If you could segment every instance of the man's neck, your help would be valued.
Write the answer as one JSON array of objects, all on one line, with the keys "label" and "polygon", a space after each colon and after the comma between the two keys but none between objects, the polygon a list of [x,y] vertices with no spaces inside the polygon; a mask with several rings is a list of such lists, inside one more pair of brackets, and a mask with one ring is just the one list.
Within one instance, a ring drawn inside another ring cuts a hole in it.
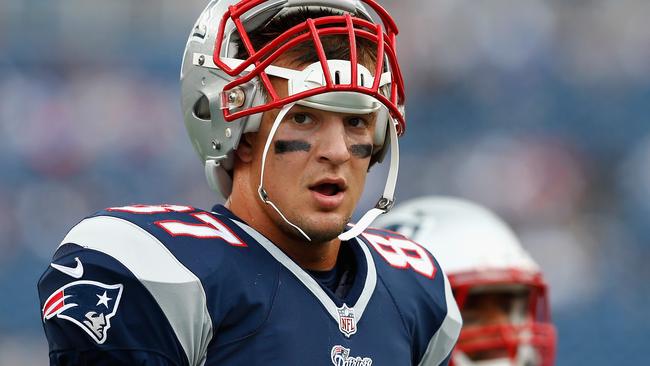
[{"label": "man's neck", "polygon": [[244,198],[241,191],[234,191],[225,205],[228,209],[254,229],[266,237],[301,267],[309,270],[324,271],[332,269],[336,264],[340,246],[340,240],[335,238],[327,242],[312,242],[306,241],[296,230],[296,235],[289,235],[276,224],[269,215],[259,203],[252,200],[248,197],[257,197],[252,195]]}]

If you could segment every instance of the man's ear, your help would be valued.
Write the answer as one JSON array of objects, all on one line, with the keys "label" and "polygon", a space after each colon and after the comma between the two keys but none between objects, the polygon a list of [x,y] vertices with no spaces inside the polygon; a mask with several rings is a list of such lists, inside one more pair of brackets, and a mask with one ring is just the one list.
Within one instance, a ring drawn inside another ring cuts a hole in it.
[{"label": "man's ear", "polygon": [[235,152],[236,156],[240,160],[244,163],[250,163],[253,158],[253,142],[255,133],[245,133],[242,137]]}]

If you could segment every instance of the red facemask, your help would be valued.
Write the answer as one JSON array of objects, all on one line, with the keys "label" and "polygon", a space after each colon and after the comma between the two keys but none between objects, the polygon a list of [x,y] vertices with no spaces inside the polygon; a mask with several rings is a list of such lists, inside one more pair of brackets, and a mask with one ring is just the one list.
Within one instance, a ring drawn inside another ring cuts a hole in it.
[{"label": "red facemask", "polygon": [[493,359],[509,359],[511,365],[519,365],[522,359],[527,359],[526,365],[552,366],[555,362],[556,330],[551,320],[547,294],[547,286],[539,272],[531,274],[515,270],[452,274],[448,275],[457,302],[464,319],[463,327],[455,351],[475,362]]},{"label": "red facemask", "polygon": [[[230,7],[223,16],[215,42],[213,63],[234,79],[224,87],[224,94],[258,76],[269,95],[269,100],[265,103],[233,112],[227,108],[223,109],[225,121],[232,121],[245,116],[266,111],[319,94],[338,91],[362,93],[373,97],[386,106],[390,114],[397,122],[397,134],[402,135],[405,129],[404,106],[405,98],[403,81],[396,56],[395,43],[398,30],[390,15],[378,4],[373,0],[359,0],[377,14],[382,22],[376,24],[368,20],[346,14],[329,16],[311,19],[294,26],[275,39],[258,50],[254,49],[242,20],[243,16],[252,9],[270,0],[244,0]],[[317,53],[326,81],[325,85],[281,98],[271,83],[265,69],[294,47],[305,42],[312,42]],[[329,69],[321,40],[322,36],[347,35],[350,52],[350,83],[337,83]],[[376,44],[376,63],[374,71],[374,83],[370,86],[363,86],[358,79],[357,67],[358,63],[356,38],[364,38]],[[221,57],[225,26],[229,22],[233,23],[249,56],[240,65],[230,65]],[[383,76],[392,78],[387,91],[379,86]]]}]

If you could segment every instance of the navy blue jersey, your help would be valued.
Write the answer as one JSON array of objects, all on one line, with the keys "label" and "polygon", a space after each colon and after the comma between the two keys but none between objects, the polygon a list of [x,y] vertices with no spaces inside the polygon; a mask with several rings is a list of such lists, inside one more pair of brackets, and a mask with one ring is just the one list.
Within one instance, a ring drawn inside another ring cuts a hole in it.
[{"label": "navy blue jersey", "polygon": [[354,278],[347,284],[344,299],[301,268],[272,243],[220,205],[208,212],[184,206],[138,206],[107,209],[83,220],[71,230],[62,242],[38,284],[44,328],[49,344],[51,365],[331,365],[339,366],[402,365],[445,365],[460,331],[461,319],[446,277],[430,253],[399,234],[371,229],[358,237],[343,243],[354,263]]}]

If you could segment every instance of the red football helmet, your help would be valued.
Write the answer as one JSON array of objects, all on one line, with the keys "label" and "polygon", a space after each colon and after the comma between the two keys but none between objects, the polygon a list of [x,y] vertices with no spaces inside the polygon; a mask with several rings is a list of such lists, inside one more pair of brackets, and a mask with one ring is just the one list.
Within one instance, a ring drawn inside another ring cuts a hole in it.
[{"label": "red football helmet", "polygon": [[434,255],[447,275],[463,318],[463,327],[451,361],[454,366],[478,365],[483,366],[551,366],[555,363],[556,331],[551,319],[548,298],[548,289],[539,267],[522,247],[519,241],[509,227],[493,213],[482,207],[460,199],[440,197],[426,197],[407,202],[380,218],[376,223],[387,229],[401,232],[428,248]]}]

